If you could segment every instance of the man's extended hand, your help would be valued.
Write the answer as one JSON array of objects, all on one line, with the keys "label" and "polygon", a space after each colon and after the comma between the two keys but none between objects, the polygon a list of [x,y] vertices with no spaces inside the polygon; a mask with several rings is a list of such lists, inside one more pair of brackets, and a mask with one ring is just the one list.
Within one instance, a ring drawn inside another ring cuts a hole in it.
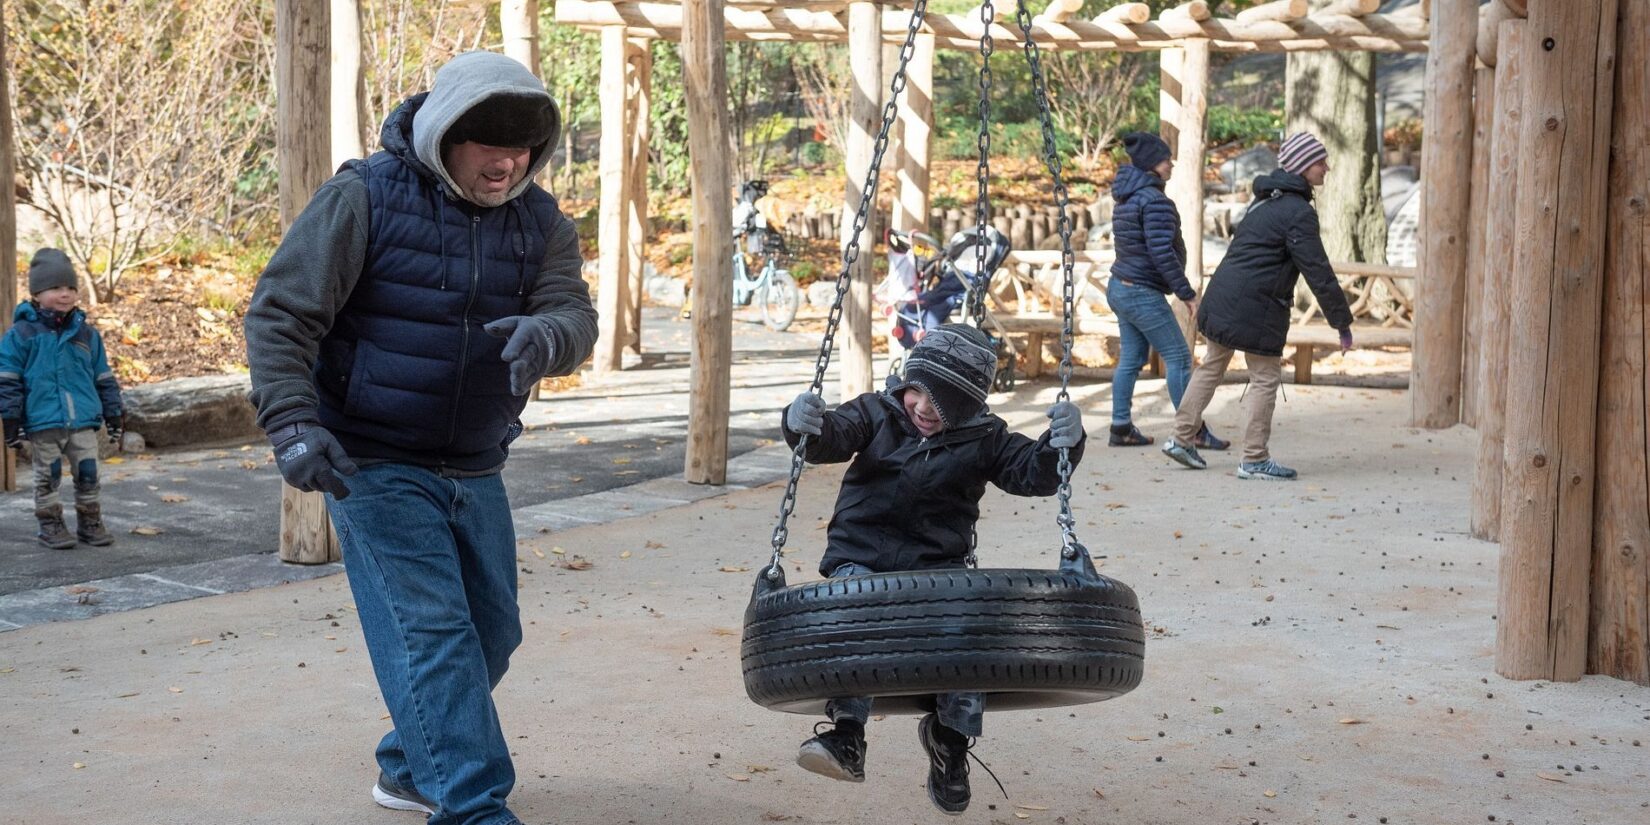
[{"label": "man's extended hand", "polygon": [[524,396],[544,377],[553,356],[554,348],[548,323],[534,316],[510,316],[491,322],[483,327],[484,331],[493,336],[508,339],[500,358],[509,363],[511,391],[513,395]]},{"label": "man's extended hand", "polygon": [[821,434],[824,420],[825,402],[819,395],[812,392],[804,392],[799,394],[787,410],[786,417],[786,426],[795,433],[817,436]]},{"label": "man's extended hand", "polygon": [[309,424],[295,424],[283,427],[271,434],[271,440],[282,439],[274,447],[277,468],[288,484],[304,492],[323,491],[340,500],[348,497],[350,489],[338,475],[353,476],[359,468],[348,456],[332,434],[321,426]]}]

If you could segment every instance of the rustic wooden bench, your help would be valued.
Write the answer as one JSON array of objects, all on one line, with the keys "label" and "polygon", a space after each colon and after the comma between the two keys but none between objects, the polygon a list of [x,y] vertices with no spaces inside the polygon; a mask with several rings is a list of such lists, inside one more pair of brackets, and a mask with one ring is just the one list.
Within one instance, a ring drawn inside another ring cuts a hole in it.
[{"label": "rustic wooden bench", "polygon": [[[1339,347],[1339,332],[1328,325],[1297,325],[1290,328],[1286,341],[1293,349],[1293,363],[1296,384],[1310,384],[1315,348],[1322,347],[1334,349]],[[1409,328],[1388,327],[1353,326],[1353,348],[1361,349],[1411,346],[1413,341],[1413,330]]]}]

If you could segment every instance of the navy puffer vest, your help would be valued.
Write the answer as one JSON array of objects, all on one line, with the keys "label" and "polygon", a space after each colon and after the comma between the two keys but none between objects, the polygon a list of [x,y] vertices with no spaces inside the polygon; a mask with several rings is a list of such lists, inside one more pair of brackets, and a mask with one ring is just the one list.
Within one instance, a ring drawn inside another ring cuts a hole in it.
[{"label": "navy puffer vest", "polygon": [[321,424],[333,432],[352,457],[400,460],[443,469],[476,472],[501,466],[512,425],[525,407],[525,398],[510,395],[507,365],[499,358],[505,342],[482,331],[485,323],[524,313],[557,211],[552,198],[535,185],[501,207],[485,208],[446,198],[439,185],[404,144],[352,164],[367,183],[370,201],[369,245],[363,273],[321,345],[315,373]]}]

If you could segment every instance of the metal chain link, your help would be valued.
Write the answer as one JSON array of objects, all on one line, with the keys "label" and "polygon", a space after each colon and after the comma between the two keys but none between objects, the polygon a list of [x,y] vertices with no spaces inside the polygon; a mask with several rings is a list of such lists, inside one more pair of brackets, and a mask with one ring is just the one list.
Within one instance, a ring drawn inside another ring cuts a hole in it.
[{"label": "metal chain link", "polygon": [[992,28],[995,21],[994,0],[985,0],[979,8],[982,31],[980,42],[981,63],[978,82],[979,92],[978,111],[979,117],[977,183],[977,196],[975,211],[977,233],[974,281],[968,292],[968,312],[976,328],[984,330],[985,316],[985,295],[990,273],[985,272],[987,256],[987,229],[990,205],[988,192],[990,171],[989,166],[991,139],[989,128],[991,119],[989,94],[993,80],[989,61],[994,51]]},{"label": "metal chain link", "polygon": [[[816,394],[821,394],[851,278],[851,270],[860,253],[859,239],[868,222],[869,212],[874,205],[881,164],[887,149],[892,125],[897,115],[896,106],[899,95],[905,90],[907,66],[914,52],[916,38],[926,11],[927,0],[916,0],[905,38],[899,52],[899,61],[889,87],[890,95],[884,107],[880,127],[875,140],[872,158],[862,185],[861,198],[852,226],[852,233],[843,253],[843,261],[833,301],[828,313],[826,329],[816,361],[815,373],[809,389]],[[803,469],[808,436],[803,434],[793,452],[789,478],[779,511],[778,523],[772,534],[773,555],[765,575],[772,581],[779,577],[784,546],[788,538],[788,521],[794,510],[799,480]]]},{"label": "metal chain link", "polygon": [[[1041,65],[1039,49],[1031,35],[1032,17],[1024,0],[1017,0],[1017,22],[1023,35],[1023,47],[1030,69],[1034,94],[1039,110],[1045,160],[1053,181],[1053,191],[1059,214],[1059,233],[1061,241],[1063,320],[1061,332],[1060,390],[1057,399],[1062,402],[1070,400],[1069,386],[1072,373],[1073,325],[1075,297],[1074,256],[1071,239],[1073,225],[1068,213],[1070,198],[1062,173],[1062,165],[1057,151],[1056,134]],[[1060,481],[1057,491],[1059,510],[1056,520],[1062,532],[1062,555],[1068,559],[1076,557],[1078,545],[1070,502],[1072,467],[1069,448],[1061,448],[1058,465]]]}]

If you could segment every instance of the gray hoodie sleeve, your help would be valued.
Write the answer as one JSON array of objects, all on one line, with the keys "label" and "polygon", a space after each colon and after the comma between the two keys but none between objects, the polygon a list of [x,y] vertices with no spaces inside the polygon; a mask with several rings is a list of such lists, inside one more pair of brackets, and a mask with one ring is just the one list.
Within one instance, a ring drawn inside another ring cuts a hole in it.
[{"label": "gray hoodie sleeve", "polygon": [[267,431],[292,422],[316,422],[318,401],[311,374],[320,344],[362,274],[368,243],[368,191],[359,173],[349,168],[332,177],[317,192],[295,220],[259,278],[244,323],[251,387],[249,399],[256,408],[258,425]]},{"label": "gray hoodie sleeve", "polygon": [[548,322],[554,353],[545,373],[548,377],[571,374],[591,355],[597,338],[597,314],[589,295],[589,289],[582,277],[583,260],[574,223],[564,215],[559,215],[547,238],[546,253],[528,300],[527,313]]}]

